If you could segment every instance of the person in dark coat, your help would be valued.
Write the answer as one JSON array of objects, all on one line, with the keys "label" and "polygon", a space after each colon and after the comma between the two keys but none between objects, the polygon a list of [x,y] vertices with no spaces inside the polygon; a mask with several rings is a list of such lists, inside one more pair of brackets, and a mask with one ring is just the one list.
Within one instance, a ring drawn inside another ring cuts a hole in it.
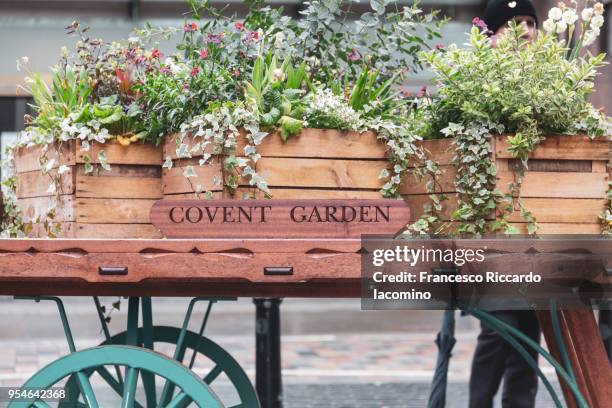
[{"label": "person in dark coat", "polygon": [[[476,349],[473,359],[469,387],[469,408],[493,408],[493,400],[503,379],[504,381],[501,400],[503,408],[534,408],[538,382],[537,375],[517,351],[493,330],[481,321],[481,332],[478,337]],[[524,24],[527,30],[524,38],[530,41],[535,38],[538,20],[534,6],[530,0],[492,0],[487,5],[483,19],[491,36],[501,36],[507,28],[510,21]],[[528,310],[502,310],[504,305],[495,305],[489,312],[506,323],[522,331],[536,342],[540,342],[540,330],[535,312]],[[538,353],[526,346],[526,348],[537,362]]]}]

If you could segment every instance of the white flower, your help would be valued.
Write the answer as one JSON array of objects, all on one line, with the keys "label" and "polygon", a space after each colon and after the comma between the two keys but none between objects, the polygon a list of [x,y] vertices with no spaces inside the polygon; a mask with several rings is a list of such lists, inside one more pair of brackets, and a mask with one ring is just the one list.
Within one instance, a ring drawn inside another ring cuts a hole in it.
[{"label": "white flower", "polygon": [[563,13],[561,9],[557,7],[553,7],[550,11],[549,10],[548,17],[554,21],[560,20],[562,17]]},{"label": "white flower", "polygon": [[554,32],[556,28],[556,25],[554,21],[550,19],[544,20],[543,27],[546,32]]},{"label": "white flower", "polygon": [[559,21],[557,24],[556,28],[556,32],[559,34],[564,33],[567,29],[568,28],[567,23],[566,23],[563,21]]},{"label": "white flower", "polygon": [[604,5],[601,3],[596,3],[594,6],[594,14],[597,15],[603,15],[604,11]]},{"label": "white flower", "polygon": [[273,81],[283,81],[285,76],[283,70],[279,68],[276,68],[272,73]]},{"label": "white flower", "polygon": [[586,22],[591,20],[591,19],[593,16],[594,11],[593,8],[587,8],[583,9],[581,14],[582,20]]},{"label": "white flower", "polygon": [[575,10],[569,8],[564,11],[564,12],[562,17],[563,21],[569,25],[571,25],[575,23],[578,19],[579,18]]},{"label": "white flower", "polygon": [[591,21],[591,28],[599,28],[603,26],[604,22],[604,17],[601,15],[597,15],[593,17]]}]

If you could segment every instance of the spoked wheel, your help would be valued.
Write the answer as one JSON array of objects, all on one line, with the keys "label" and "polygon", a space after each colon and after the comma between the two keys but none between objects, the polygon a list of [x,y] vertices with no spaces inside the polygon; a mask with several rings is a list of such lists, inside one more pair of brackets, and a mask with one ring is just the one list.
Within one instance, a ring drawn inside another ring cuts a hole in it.
[{"label": "spoked wheel", "polygon": [[[247,375],[239,364],[231,355],[215,342],[192,331],[186,331],[182,350],[178,350],[177,361],[192,366],[197,369],[201,367],[206,369],[201,373],[203,382],[215,389],[214,381],[221,378],[232,388],[226,397],[221,399],[225,406],[233,408],[255,408],[260,407],[255,389]],[[176,345],[181,332],[180,328],[164,326],[154,326],[152,331],[154,344],[166,343],[167,344]],[[171,398],[177,398],[174,392],[175,386],[168,385],[166,390],[159,395],[153,396],[155,385],[147,387],[151,380],[143,376],[148,403],[142,406],[155,407],[151,401],[169,402]],[[66,384],[67,393],[72,403],[77,400],[80,391],[75,377]],[[120,379],[111,368],[103,377],[119,393],[122,389]],[[127,344],[127,332],[122,332],[112,337],[101,345],[114,345]],[[144,344],[143,327],[138,329],[138,344]],[[88,371],[85,375],[90,375],[94,371]],[[188,405],[181,404],[176,407],[183,407]],[[72,407],[75,405],[66,405],[65,408]],[[184,358],[188,355],[188,359]]]},{"label": "spoked wheel", "polygon": [[[225,408],[222,403],[211,389],[197,376],[178,362],[156,352],[143,348],[130,346],[108,345],[74,352],[51,363],[32,376],[22,387],[26,388],[49,389],[70,376],[69,383],[73,382],[82,398],[81,403],[76,395],[68,395],[72,402],[65,401],[58,406],[96,408],[101,406],[89,379],[95,371],[108,383],[113,391],[121,390],[121,408],[129,408],[142,406],[136,400],[137,389],[140,376],[146,388],[145,379],[159,378],[178,389],[178,393],[166,404],[156,406],[169,408],[192,406],[218,408]],[[51,407],[46,402],[31,400],[10,403],[8,408]],[[122,371],[126,374],[121,382],[107,381],[114,366],[118,371]]]}]

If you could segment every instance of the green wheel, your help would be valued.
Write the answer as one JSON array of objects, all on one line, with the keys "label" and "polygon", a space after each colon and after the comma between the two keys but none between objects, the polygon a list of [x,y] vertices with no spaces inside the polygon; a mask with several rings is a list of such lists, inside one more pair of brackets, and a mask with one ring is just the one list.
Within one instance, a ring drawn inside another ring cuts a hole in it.
[{"label": "green wheel", "polygon": [[[238,362],[225,350],[215,342],[194,332],[186,330],[183,349],[178,352],[178,362],[191,366],[190,361],[194,361],[193,352],[197,353],[196,368],[203,364],[207,366],[202,379],[214,392],[215,386],[214,381],[224,375],[224,379],[228,380],[232,389],[227,398],[220,399],[227,407],[236,408],[256,408],[260,407],[256,392],[249,378]],[[179,328],[166,326],[154,326],[152,332],[153,345],[162,343],[176,345],[181,331]],[[66,408],[73,407],[79,395],[79,388],[75,377],[66,386],[72,405],[65,404]],[[112,337],[101,345],[119,345],[127,343],[127,332],[122,332]],[[115,384],[115,391],[121,395],[122,387],[114,376],[108,377],[110,373],[106,373],[109,380]],[[138,331],[138,337],[137,344],[141,346],[144,342],[144,332],[142,326]],[[150,395],[146,399],[151,402],[142,406],[153,406],[152,402],[157,400],[158,395],[154,397]],[[183,407],[188,405],[182,404],[178,407]],[[94,371],[90,371],[85,374],[90,374]],[[201,361],[203,356],[206,361]],[[145,381],[145,389],[147,385]]]},{"label": "green wheel", "polygon": [[[81,407],[96,408],[100,407],[90,381],[90,376],[94,371],[99,373],[104,379],[109,373],[108,368],[114,366],[119,370],[124,367],[125,376],[122,382],[121,408],[131,408],[139,405],[135,400],[139,376],[144,380],[146,376],[154,378],[160,377],[180,390],[164,408],[173,408],[193,404],[202,408],[224,408],[224,406],[211,389],[197,376],[178,362],[171,359],[162,354],[146,349],[138,347],[114,345],[107,345],[84,350],[72,353],[51,363],[35,374],[24,384],[23,388],[32,388],[49,389],[68,377],[77,384],[84,402],[75,402],[71,407]],[[33,406],[37,408],[50,407],[45,402],[32,400],[9,403],[9,408],[28,408]]]}]

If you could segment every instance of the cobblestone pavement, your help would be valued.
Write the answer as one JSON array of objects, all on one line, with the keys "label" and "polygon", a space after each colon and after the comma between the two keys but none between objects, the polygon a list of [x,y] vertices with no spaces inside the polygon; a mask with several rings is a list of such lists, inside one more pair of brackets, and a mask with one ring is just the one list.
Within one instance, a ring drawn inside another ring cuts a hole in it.
[{"label": "cobblestone pavement", "polygon": [[[286,408],[326,407],[333,408],[360,407],[425,407],[429,386],[435,365],[437,349],[433,341],[439,322],[439,314],[411,315],[411,326],[402,326],[405,316],[398,320],[385,312],[368,321],[346,322],[366,313],[354,309],[354,304],[342,311],[343,305],[339,303],[333,307],[318,304],[300,308],[289,305],[285,318],[292,319],[284,326],[282,363]],[[0,329],[0,386],[14,386],[22,384],[30,375],[68,351],[60,328],[56,326],[43,327],[55,311],[39,309],[34,315],[28,315],[35,306],[19,309],[13,302],[0,304],[0,322],[9,322]],[[252,305],[243,302],[244,314],[237,304],[237,315],[217,314],[218,326],[211,325],[208,335],[237,359],[252,378],[254,374],[254,344],[252,331]],[[457,345],[454,349],[449,371],[448,407],[465,407],[467,403],[467,382],[477,332],[475,323],[458,319]],[[79,314],[79,304],[75,303],[69,316],[75,326],[77,350],[100,344],[99,328],[85,331],[74,322],[95,322],[95,315]],[[182,308],[169,306],[157,313],[161,324],[166,324],[170,317],[179,326]],[[299,319],[326,316],[327,323],[317,327],[299,325]],[[538,407],[554,406],[541,386]],[[210,369],[205,360],[197,360],[195,367],[196,373],[203,375]],[[379,327],[386,316],[395,323],[396,331]],[[164,344],[155,347],[158,351],[171,355],[174,347]],[[117,315],[113,323],[115,332],[123,326],[123,316]],[[221,381],[215,390],[224,395],[226,385]],[[28,331],[20,325],[30,325],[30,336],[24,336],[19,333]],[[543,369],[553,379],[552,369],[544,364]],[[238,326],[240,330],[227,330],[226,325]],[[338,322],[335,326],[329,320]]]}]

